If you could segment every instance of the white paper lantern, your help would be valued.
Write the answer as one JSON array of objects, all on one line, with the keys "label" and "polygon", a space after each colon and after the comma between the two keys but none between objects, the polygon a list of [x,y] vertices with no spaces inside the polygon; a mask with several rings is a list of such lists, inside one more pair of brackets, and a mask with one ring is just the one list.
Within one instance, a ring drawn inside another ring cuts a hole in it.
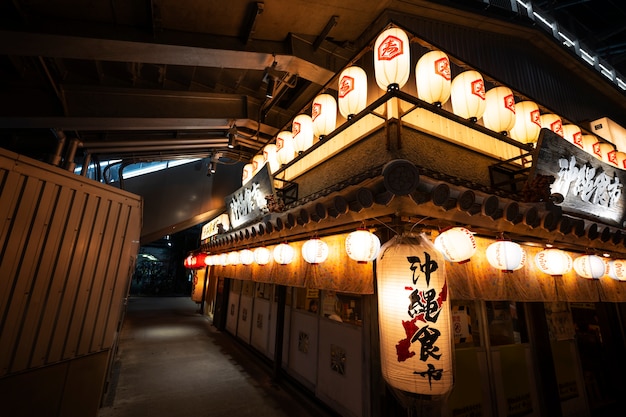
[{"label": "white paper lantern", "polygon": [[615,158],[617,162],[617,167],[620,169],[625,170],[626,168],[626,152],[617,151],[615,155]]},{"label": "white paper lantern", "polygon": [[460,117],[475,121],[483,116],[486,106],[486,96],[484,82],[482,75],[478,72],[473,70],[469,70],[463,72],[455,77],[452,81],[451,86],[451,100],[453,113]]},{"label": "white paper lantern", "polygon": [[451,91],[451,70],[448,56],[444,52],[435,50],[425,53],[418,61],[416,65],[416,82],[418,98],[429,103],[434,104],[441,105],[446,103],[450,97]]},{"label": "white paper lantern", "polygon": [[295,256],[295,251],[292,246],[286,243],[281,243],[274,248],[273,253],[273,257],[275,261],[279,264],[284,265],[288,264],[292,262]]},{"label": "white paper lantern", "polygon": [[550,275],[563,275],[571,270],[573,262],[571,256],[565,252],[561,250],[553,248],[549,248],[538,252],[535,257],[535,265],[543,272]]},{"label": "white paper lantern", "polygon": [[402,88],[408,80],[410,73],[410,46],[408,36],[402,29],[396,28],[390,28],[381,33],[376,39],[374,47],[374,68],[376,80],[379,87],[385,91],[392,90],[396,90]]},{"label": "white paper lantern", "polygon": [[577,274],[582,277],[588,279],[598,279],[605,275],[607,271],[607,265],[604,260],[600,257],[595,255],[584,255],[575,259],[573,263],[573,267]]},{"label": "white paper lantern", "polygon": [[314,134],[312,117],[305,114],[299,114],[294,119],[292,123],[292,133],[294,140],[294,146],[295,150],[298,154],[303,152],[312,146],[314,142]]},{"label": "white paper lantern", "polygon": [[564,136],[562,126],[562,120],[559,115],[549,113],[548,114],[544,114],[540,116],[540,122],[542,127],[550,130],[558,135],[562,137]]},{"label": "white paper lantern", "polygon": [[626,260],[622,259],[616,259],[608,262],[608,275],[613,279],[621,281],[626,281]]},{"label": "white paper lantern", "polygon": [[514,125],[509,133],[511,138],[523,143],[533,143],[537,142],[541,127],[540,112],[538,105],[531,101],[522,101],[515,104],[516,116]]},{"label": "white paper lantern", "polygon": [[351,66],[342,71],[339,78],[338,85],[338,107],[341,115],[349,120],[353,115],[360,113],[367,105],[367,77],[366,73],[362,68],[355,66]]},{"label": "white paper lantern", "polygon": [[523,267],[526,261],[526,253],[520,245],[514,242],[502,240],[493,243],[488,246],[486,252],[486,257],[488,261],[494,268],[507,272],[511,272],[519,269]]},{"label": "white paper lantern", "polygon": [[435,238],[434,245],[441,253],[446,260],[450,262],[465,263],[474,255],[477,249],[477,245],[472,232],[465,228],[461,227],[453,227],[444,231]]},{"label": "white paper lantern", "polygon": [[327,259],[329,252],[328,246],[325,242],[318,238],[314,238],[309,240],[304,243],[301,250],[303,258],[305,261],[311,264],[319,264],[323,262]]},{"label": "white paper lantern", "polygon": [[232,251],[227,253],[227,259],[228,265],[239,265],[240,263],[239,252],[237,251]]},{"label": "white paper lantern", "polygon": [[249,163],[244,165],[242,173],[242,185],[244,185],[252,179],[254,170],[252,163]]},{"label": "white paper lantern", "polygon": [[382,247],[376,263],[381,372],[384,380],[391,386],[402,391],[424,395],[443,396],[453,388],[453,340],[450,307],[443,258],[427,239],[412,239],[395,237]]},{"label": "white paper lantern", "polygon": [[213,255],[209,255],[205,257],[204,262],[206,266],[210,266],[214,265],[214,259]]},{"label": "white paper lantern", "polygon": [[257,174],[262,167],[263,167],[265,163],[265,159],[263,155],[264,154],[258,154],[254,156],[253,157],[252,161],[253,171],[253,176]]},{"label": "white paper lantern", "polygon": [[254,253],[252,250],[248,249],[244,249],[239,251],[239,259],[241,264],[246,265],[251,265],[254,261]]},{"label": "white paper lantern", "polygon": [[264,247],[259,247],[255,249],[254,250],[254,258],[255,262],[259,265],[265,265],[269,263],[271,259],[272,254],[270,250],[268,248]]},{"label": "white paper lantern", "polygon": [[516,118],[515,100],[512,90],[504,86],[498,86],[487,91],[485,100],[486,104],[485,111],[483,115],[483,123],[487,128],[496,132],[508,132],[514,127]]},{"label": "white paper lantern", "polygon": [[571,124],[566,124],[562,126],[563,132],[563,138],[569,142],[578,146],[582,146],[582,134],[581,129],[577,125]]},{"label": "white paper lantern", "polygon": [[217,264],[223,266],[227,266],[228,264],[228,254],[226,253],[222,253],[218,255],[218,260]]},{"label": "white paper lantern", "polygon": [[312,112],[311,116],[312,118],[314,135],[321,139],[335,130],[336,126],[337,108],[337,103],[332,95],[324,93],[317,96],[312,103]]},{"label": "white paper lantern", "polygon": [[345,246],[346,251],[349,257],[359,263],[366,263],[374,260],[378,254],[380,247],[380,240],[376,235],[364,229],[359,229],[353,232],[352,232],[346,237]]},{"label": "white paper lantern", "polygon": [[598,141],[593,146],[593,155],[598,159],[610,165],[617,167],[618,163],[615,148],[610,144],[606,142]]},{"label": "white paper lantern", "polygon": [[294,159],[296,155],[294,141],[293,137],[292,132],[288,131],[282,131],[278,133],[276,140],[277,154],[277,158],[280,164],[285,165],[289,163]]},{"label": "white paper lantern", "polygon": [[264,163],[268,164],[269,169],[272,174],[280,169],[280,162],[278,161],[277,146],[271,143],[266,145],[263,149],[263,155]]}]

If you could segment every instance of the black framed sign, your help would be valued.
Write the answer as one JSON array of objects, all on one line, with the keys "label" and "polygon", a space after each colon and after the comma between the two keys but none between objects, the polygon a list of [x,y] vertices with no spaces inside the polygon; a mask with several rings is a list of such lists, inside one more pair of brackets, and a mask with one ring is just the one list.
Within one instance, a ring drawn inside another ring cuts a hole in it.
[{"label": "black framed sign", "polygon": [[236,228],[260,218],[269,212],[266,197],[274,193],[273,181],[266,163],[263,166],[252,179],[239,189],[225,198],[227,210],[230,220],[230,224],[231,228]]}]

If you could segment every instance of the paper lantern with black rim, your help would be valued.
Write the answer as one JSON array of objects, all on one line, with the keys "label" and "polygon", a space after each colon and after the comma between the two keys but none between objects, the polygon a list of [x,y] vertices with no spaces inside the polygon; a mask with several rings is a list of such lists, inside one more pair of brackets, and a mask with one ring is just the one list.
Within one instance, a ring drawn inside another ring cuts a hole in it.
[{"label": "paper lantern with black rim", "polygon": [[281,243],[274,248],[273,253],[273,258],[277,263],[282,265],[286,265],[292,262],[295,256],[295,251],[293,247],[286,243]]},{"label": "paper lantern with black rim", "polygon": [[253,250],[255,262],[259,265],[264,265],[268,264],[271,260],[272,255],[271,251],[268,248],[264,247],[259,247]]},{"label": "paper lantern with black rim", "polygon": [[244,165],[242,173],[242,185],[244,185],[252,179],[254,169],[252,163],[249,163]]},{"label": "paper lantern with black rim", "polygon": [[526,252],[520,245],[515,242],[503,240],[499,240],[489,245],[486,250],[486,257],[490,265],[497,269],[507,272],[512,272],[523,267],[526,261]]},{"label": "paper lantern with black rim", "polygon": [[496,132],[507,134],[514,126],[516,118],[515,99],[512,91],[507,87],[503,86],[499,86],[486,91],[485,102],[486,104],[483,116],[483,123],[487,128]]},{"label": "paper lantern with black rim", "polygon": [[354,115],[359,113],[367,107],[367,74],[363,69],[357,66],[352,66],[343,70],[339,77],[338,86],[338,106],[340,114],[348,120]]},{"label": "paper lantern with black rim", "polygon": [[280,167],[280,163],[278,159],[277,148],[275,144],[270,143],[264,146],[262,151],[263,155],[264,162],[269,166],[270,173],[275,173]]},{"label": "paper lantern with black rim", "polygon": [[520,142],[531,144],[537,142],[541,127],[540,112],[538,105],[531,101],[522,101],[515,104],[516,116],[514,126],[509,132],[510,137]]},{"label": "paper lantern with black rim", "polygon": [[352,232],[346,237],[345,246],[346,251],[349,257],[359,263],[365,263],[375,260],[380,248],[380,240],[376,235],[363,228],[360,228],[353,232]]},{"label": "paper lantern with black rim", "polygon": [[418,98],[426,102],[440,106],[444,104],[449,100],[451,92],[451,70],[448,56],[442,51],[435,50],[426,53],[420,57],[416,65],[416,83]]},{"label": "paper lantern with black rim", "polygon": [[443,231],[435,238],[434,245],[440,252],[443,255],[444,259],[450,262],[463,263],[468,262],[475,253],[477,249],[476,241],[471,231],[462,227],[453,227]]},{"label": "paper lantern with black rim", "polygon": [[280,164],[285,165],[291,162],[295,158],[296,154],[293,136],[291,131],[282,131],[278,133],[276,140],[277,154],[277,158]]},{"label": "paper lantern with black rim", "polygon": [[402,391],[436,397],[440,397],[451,391],[453,384],[453,342],[450,307],[443,259],[440,254],[426,238],[394,237],[381,248],[376,264],[381,369],[384,380],[391,386]]},{"label": "paper lantern with black rim", "polygon": [[303,152],[312,146],[314,142],[314,137],[313,122],[311,116],[304,114],[299,114],[294,119],[292,123],[292,133],[294,140],[294,145],[295,151],[299,154]]},{"label": "paper lantern with black rim", "polygon": [[410,73],[410,46],[407,34],[401,28],[389,28],[381,33],[377,38],[374,45],[374,69],[376,81],[379,87],[383,90],[387,91],[398,90],[404,86],[408,80]]},{"label": "paper lantern with black rim", "polygon": [[544,114],[540,116],[540,122],[542,127],[550,130],[563,138],[564,135],[562,127],[562,121],[561,117],[555,114],[547,113],[549,114]]},{"label": "paper lantern with black rim", "polygon": [[596,255],[584,255],[576,258],[573,262],[573,267],[577,274],[583,278],[590,279],[599,279],[607,273],[607,265],[604,260],[600,257]]},{"label": "paper lantern with black rim", "polygon": [[545,249],[537,253],[535,257],[535,264],[539,270],[549,275],[557,276],[565,274],[571,271],[573,262],[571,256],[565,252],[561,250],[553,248]]},{"label": "paper lantern with black rim", "polygon": [[608,274],[612,279],[620,281],[626,281],[626,260],[622,259],[616,259],[608,261]]},{"label": "paper lantern with black rim", "polygon": [[484,81],[482,75],[478,72],[473,70],[469,70],[461,73],[452,79],[451,88],[451,101],[453,113],[458,116],[473,121],[475,121],[483,116],[486,106],[486,97]]},{"label": "paper lantern with black rim", "polygon": [[251,265],[254,261],[254,253],[252,250],[248,249],[243,249],[239,251],[239,258],[242,265]]},{"label": "paper lantern with black rim", "polygon": [[323,262],[327,259],[329,252],[328,246],[325,242],[318,238],[310,239],[304,243],[301,250],[303,258],[305,261],[311,264],[319,264]]}]

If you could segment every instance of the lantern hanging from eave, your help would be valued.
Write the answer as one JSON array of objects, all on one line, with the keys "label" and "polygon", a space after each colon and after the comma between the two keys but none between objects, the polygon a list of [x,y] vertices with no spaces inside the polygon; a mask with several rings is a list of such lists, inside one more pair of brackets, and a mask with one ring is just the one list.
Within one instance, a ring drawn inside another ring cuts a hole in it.
[{"label": "lantern hanging from eave", "polygon": [[285,165],[289,163],[294,159],[296,154],[295,149],[294,141],[293,137],[292,132],[288,131],[282,131],[278,133],[276,140],[277,154],[278,160],[280,164]]},{"label": "lantern hanging from eave", "polygon": [[271,252],[268,248],[264,247],[259,247],[255,249],[254,250],[254,258],[255,262],[259,265],[264,265],[268,264],[271,260],[272,253]]},{"label": "lantern hanging from eave", "polygon": [[607,273],[607,265],[605,261],[600,257],[596,255],[584,255],[576,258],[573,262],[573,267],[577,274],[583,278],[590,279],[599,279]]},{"label": "lantern hanging from eave", "polygon": [[626,281],[626,260],[622,259],[616,259],[608,262],[608,274],[612,279],[622,281]]},{"label": "lantern hanging from eave", "polygon": [[401,28],[389,28],[381,33],[377,38],[374,45],[374,68],[376,81],[378,85],[382,90],[389,91],[398,90],[404,86],[408,80],[410,73],[410,43],[407,35]]},{"label": "lantern hanging from eave", "polygon": [[487,91],[485,100],[486,104],[483,116],[483,124],[489,129],[501,133],[503,132],[507,134],[514,127],[516,118],[515,100],[512,90],[504,86],[498,86]]},{"label": "lantern hanging from eave", "polygon": [[541,127],[548,129],[562,137],[564,136],[562,126],[562,120],[560,116],[551,113],[547,113],[540,116]]},{"label": "lantern hanging from eave", "polygon": [[228,265],[239,265],[240,263],[239,252],[237,251],[232,251],[227,253],[227,259]]},{"label": "lantern hanging from eave", "polygon": [[335,98],[332,95],[325,93],[319,95],[313,100],[311,112],[311,116],[313,123],[313,127],[314,135],[323,140],[324,137],[334,131],[336,127],[337,105]]},{"label": "lantern hanging from eave", "polygon": [[242,173],[242,185],[244,185],[250,181],[252,179],[254,170],[252,163],[248,163],[244,165]]},{"label": "lantern hanging from eave", "polygon": [[435,238],[434,245],[441,253],[446,261],[452,262],[463,263],[468,262],[475,253],[477,249],[477,245],[472,232],[464,227],[453,227],[445,230]]},{"label": "lantern hanging from eave", "polygon": [[615,148],[610,144],[606,142],[598,141],[593,146],[593,155],[598,159],[617,168],[618,164]]},{"label": "lantern hanging from eave", "polygon": [[355,231],[347,235],[345,242],[345,250],[349,257],[359,263],[366,263],[374,260],[378,254],[380,247],[380,241],[378,237],[364,228],[360,228]]},{"label": "lantern hanging from eave", "polygon": [[314,134],[312,117],[305,114],[299,114],[294,119],[292,123],[292,133],[294,140],[294,145],[295,151],[299,154],[303,152],[312,146],[314,142]]},{"label": "lantern hanging from eave", "polygon": [[295,256],[295,251],[293,247],[286,243],[281,243],[274,248],[273,253],[273,258],[277,263],[282,265],[286,265],[292,262]]},{"label": "lantern hanging from eave", "polygon": [[327,259],[329,252],[328,246],[325,242],[318,238],[312,238],[305,242],[302,247],[301,252],[304,260],[311,264],[319,264],[323,262]]},{"label": "lantern hanging from eave", "polygon": [[217,264],[223,266],[227,266],[229,265],[228,260],[228,254],[226,253],[222,253],[218,255],[218,260]]},{"label": "lantern hanging from eave", "polygon": [[269,166],[270,173],[274,173],[280,169],[280,163],[278,159],[277,148],[275,144],[271,143],[264,146],[262,151],[264,162]]},{"label": "lantern hanging from eave", "polygon": [[214,264],[214,260],[213,255],[207,255],[204,260],[205,265],[208,266],[212,266]]},{"label": "lantern hanging from eave", "polygon": [[446,103],[450,97],[451,91],[451,70],[448,56],[442,51],[435,50],[425,53],[418,61],[416,65],[416,83],[418,98],[431,104],[440,106]]},{"label": "lantern hanging from eave", "polygon": [[361,68],[357,66],[352,66],[343,70],[339,77],[338,86],[338,106],[340,114],[344,117],[349,120],[356,114],[360,113],[367,105],[367,76],[365,71]]},{"label": "lantern hanging from eave", "polygon": [[526,261],[526,252],[520,245],[515,242],[503,240],[499,240],[489,245],[486,250],[486,257],[490,265],[497,269],[507,272],[511,272],[519,269],[523,267]]},{"label": "lantern hanging from eave", "polygon": [[453,385],[453,340],[450,307],[443,259],[440,254],[426,238],[417,239],[402,237],[394,237],[381,248],[376,264],[381,369],[384,380],[392,387],[410,393],[434,396],[441,396],[449,392]]},{"label": "lantern hanging from eave", "polygon": [[241,264],[244,265],[251,265],[254,261],[254,253],[252,250],[248,249],[243,249],[239,251],[239,259]]},{"label": "lantern hanging from eave", "polygon": [[258,154],[253,156],[252,161],[253,171],[253,175],[256,175],[263,166],[265,164],[265,160],[263,154]]},{"label": "lantern hanging from eave", "polygon": [[577,146],[582,147],[582,134],[581,130],[577,125],[571,124],[566,124],[562,126],[563,132],[563,138],[569,142]]},{"label": "lantern hanging from eave", "polygon": [[510,129],[509,133],[510,137],[520,142],[531,144],[537,142],[541,127],[540,112],[538,105],[531,101],[523,101],[516,103],[515,108],[516,114],[514,126]]},{"label": "lantern hanging from eave", "polygon": [[622,170],[626,170],[626,152],[617,151],[615,155],[615,158],[617,162],[617,167]]},{"label": "lantern hanging from eave", "polygon": [[451,100],[453,113],[460,117],[473,121],[477,120],[483,116],[486,106],[486,97],[484,81],[482,75],[478,72],[473,70],[469,70],[461,73],[452,80],[451,87]]},{"label": "lantern hanging from eave", "polygon": [[183,264],[185,268],[190,268],[191,266],[193,256],[192,255],[188,255],[184,260]]},{"label": "lantern hanging from eave", "polygon": [[580,144],[575,144],[585,151],[591,155],[594,155],[594,145],[599,142],[598,138],[596,136],[592,135],[582,135],[582,140]]},{"label": "lantern hanging from eave", "polygon": [[535,257],[535,264],[539,270],[549,275],[557,276],[565,274],[571,270],[573,262],[571,256],[565,252],[561,250],[553,248],[545,249],[537,253]]}]

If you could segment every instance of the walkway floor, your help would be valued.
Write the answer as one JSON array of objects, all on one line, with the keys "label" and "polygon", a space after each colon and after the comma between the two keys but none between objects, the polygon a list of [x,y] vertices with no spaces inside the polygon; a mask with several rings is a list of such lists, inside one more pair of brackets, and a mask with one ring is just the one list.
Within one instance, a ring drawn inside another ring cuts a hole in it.
[{"label": "walkway floor", "polygon": [[98,417],[136,417],[140,416],[161,417],[288,417],[329,416],[296,389],[282,382],[278,385],[273,383],[271,369],[231,336],[215,329],[206,317],[198,313],[198,306],[187,297],[136,297],[130,299],[120,336],[119,347],[114,367],[114,375]]}]

